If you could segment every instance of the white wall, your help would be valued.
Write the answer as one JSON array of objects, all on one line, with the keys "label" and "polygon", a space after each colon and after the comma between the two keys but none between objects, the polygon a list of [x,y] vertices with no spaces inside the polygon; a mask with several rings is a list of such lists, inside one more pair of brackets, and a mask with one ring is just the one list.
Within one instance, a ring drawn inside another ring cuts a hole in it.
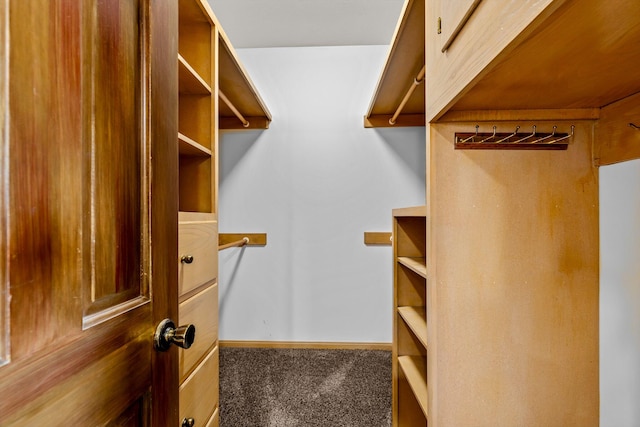
[{"label": "white wall", "polygon": [[640,206],[640,159],[600,168],[600,229],[601,261],[600,300],[600,361],[601,427],[640,427]]},{"label": "white wall", "polygon": [[387,53],[388,46],[355,46],[253,49],[239,49],[238,54],[273,115],[273,121],[269,130],[223,134],[220,145],[219,232],[267,232],[268,246],[229,249],[220,253],[220,338],[224,340],[308,341],[317,342],[392,342],[392,251],[390,246],[380,247],[364,246],[364,231],[391,231],[391,208],[425,204],[425,128],[365,129],[362,121]]}]

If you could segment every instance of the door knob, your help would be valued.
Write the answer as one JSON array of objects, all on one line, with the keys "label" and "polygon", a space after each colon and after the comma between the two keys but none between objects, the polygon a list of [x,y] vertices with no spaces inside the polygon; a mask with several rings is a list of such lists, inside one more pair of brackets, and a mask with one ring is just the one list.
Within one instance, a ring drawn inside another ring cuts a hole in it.
[{"label": "door knob", "polygon": [[154,337],[154,348],[158,351],[167,351],[170,347],[172,343],[182,348],[186,349],[190,348],[194,341],[195,337],[195,327],[193,324],[189,324],[178,327],[176,327],[173,321],[169,319],[164,319],[157,327]]},{"label": "door knob", "polygon": [[182,422],[182,427],[194,427],[195,425],[195,420],[192,418],[184,418]]}]

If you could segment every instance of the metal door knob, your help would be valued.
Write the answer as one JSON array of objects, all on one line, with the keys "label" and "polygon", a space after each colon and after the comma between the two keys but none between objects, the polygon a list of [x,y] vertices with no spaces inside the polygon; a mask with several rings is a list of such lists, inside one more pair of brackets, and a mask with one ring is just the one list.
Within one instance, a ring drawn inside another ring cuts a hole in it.
[{"label": "metal door knob", "polygon": [[182,422],[182,427],[193,427],[195,426],[195,422],[194,418],[184,418]]},{"label": "metal door knob", "polygon": [[167,351],[170,347],[172,343],[182,348],[186,349],[190,348],[194,341],[195,337],[195,327],[193,324],[189,324],[178,327],[176,327],[173,321],[169,319],[164,319],[157,327],[154,337],[154,348],[158,351]]}]

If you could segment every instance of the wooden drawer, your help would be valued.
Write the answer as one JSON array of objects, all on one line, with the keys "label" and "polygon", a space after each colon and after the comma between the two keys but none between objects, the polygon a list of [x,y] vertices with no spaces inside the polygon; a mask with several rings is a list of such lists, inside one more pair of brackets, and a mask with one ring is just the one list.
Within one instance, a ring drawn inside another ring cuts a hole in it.
[{"label": "wooden drawer", "polygon": [[[180,262],[179,271],[179,295],[184,295],[204,284],[217,278],[218,260],[218,256],[217,247],[218,243],[217,224],[215,221],[192,221],[190,222],[180,222],[178,228],[178,253]],[[193,261],[190,264],[181,260],[187,256],[193,257]]]},{"label": "wooden drawer", "polygon": [[219,392],[218,380],[219,376],[219,353],[217,345],[180,387],[179,404],[179,419],[181,423],[184,418],[194,418],[196,425],[205,425],[205,420],[209,420],[212,415],[217,408],[218,404]]},{"label": "wooden drawer", "polygon": [[217,408],[212,417],[211,417],[206,425],[206,427],[219,427],[219,408],[218,410]]},{"label": "wooden drawer", "polygon": [[188,350],[180,349],[179,351],[180,381],[183,381],[193,370],[198,362],[204,358],[206,354],[214,345],[218,337],[218,285],[214,284],[181,303],[179,306],[179,324],[183,325],[189,323],[195,325],[196,329],[196,335],[194,343]]}]

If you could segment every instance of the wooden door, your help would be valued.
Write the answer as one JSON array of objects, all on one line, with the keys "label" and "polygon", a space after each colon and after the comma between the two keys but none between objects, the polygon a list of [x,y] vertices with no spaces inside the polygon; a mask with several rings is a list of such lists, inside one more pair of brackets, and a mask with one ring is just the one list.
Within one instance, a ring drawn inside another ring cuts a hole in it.
[{"label": "wooden door", "polygon": [[61,426],[136,425],[178,425],[178,390],[177,349],[161,352],[153,351],[153,332],[162,318],[177,318],[177,2],[168,0],[0,0],[0,105],[2,132],[0,139],[0,332],[0,425]]}]

